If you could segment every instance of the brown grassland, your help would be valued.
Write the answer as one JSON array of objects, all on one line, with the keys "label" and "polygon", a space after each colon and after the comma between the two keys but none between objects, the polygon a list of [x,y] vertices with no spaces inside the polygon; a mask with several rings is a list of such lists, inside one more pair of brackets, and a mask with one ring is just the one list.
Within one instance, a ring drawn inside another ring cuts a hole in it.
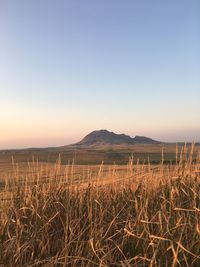
[{"label": "brown grassland", "polygon": [[8,164],[8,157],[4,163],[2,155],[0,167],[0,266],[27,266],[31,267],[36,266],[100,266],[104,267],[115,266],[200,266],[200,155],[193,145],[189,149],[185,146],[181,149],[177,147],[175,162],[164,163],[164,154],[159,164],[141,163],[130,156],[127,165],[77,165],[72,162],[63,164],[62,158],[58,157],[56,163],[39,161],[35,158],[30,158],[28,162],[17,162],[14,156],[12,160],[12,164]]}]

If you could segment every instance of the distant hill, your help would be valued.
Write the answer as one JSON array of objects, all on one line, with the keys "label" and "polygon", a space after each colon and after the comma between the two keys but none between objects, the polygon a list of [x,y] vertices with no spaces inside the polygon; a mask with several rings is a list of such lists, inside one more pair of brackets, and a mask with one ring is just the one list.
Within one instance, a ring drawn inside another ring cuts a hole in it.
[{"label": "distant hill", "polygon": [[148,137],[142,136],[134,136],[136,137],[132,138],[134,141],[134,143],[150,144],[160,144],[164,142],[157,141],[152,139]]},{"label": "distant hill", "polygon": [[85,136],[81,141],[75,144],[75,145],[82,146],[102,145],[131,145],[140,143],[141,144],[157,144],[161,143],[161,142],[153,140],[153,139],[147,137],[141,136],[136,136],[133,138],[127,135],[123,134],[116,134],[116,133],[105,130],[97,130],[99,131],[94,131]]}]

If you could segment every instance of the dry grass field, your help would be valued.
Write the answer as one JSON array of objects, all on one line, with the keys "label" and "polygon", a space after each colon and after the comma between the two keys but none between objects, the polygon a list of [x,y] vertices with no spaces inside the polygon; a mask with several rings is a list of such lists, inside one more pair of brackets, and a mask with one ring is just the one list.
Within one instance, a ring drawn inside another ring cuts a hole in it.
[{"label": "dry grass field", "polygon": [[164,164],[164,154],[159,163],[152,165],[150,161],[143,164],[130,157],[126,165],[107,165],[103,163],[99,165],[77,165],[73,163],[63,164],[62,158],[58,157],[55,163],[38,161],[38,158],[30,158],[26,163],[7,156],[1,156],[0,171],[0,266],[83,266],[100,266],[104,267],[115,266],[200,266],[200,157],[193,145],[189,148],[177,149],[175,156],[175,163]]},{"label": "dry grass field", "polygon": [[[145,144],[123,145],[107,145],[87,146],[83,147],[77,146],[67,146],[51,148],[44,148],[16,150],[8,150],[0,151],[0,169],[2,165],[4,170],[7,165],[10,170],[11,158],[12,156],[18,164],[30,162],[35,158],[40,162],[44,162],[55,163],[59,156],[61,156],[61,163],[66,165],[73,162],[77,165],[99,165],[103,161],[106,165],[115,163],[119,165],[126,165],[129,160],[130,156],[134,155],[134,163],[137,163],[138,159],[139,159],[141,163],[149,161],[153,164],[159,164],[161,159],[162,150],[164,150],[164,163],[175,163],[176,160],[176,144],[172,143],[164,143],[162,144]],[[194,154],[195,156],[200,150],[200,144],[196,144]],[[177,145],[180,152],[184,144],[180,143]]]}]

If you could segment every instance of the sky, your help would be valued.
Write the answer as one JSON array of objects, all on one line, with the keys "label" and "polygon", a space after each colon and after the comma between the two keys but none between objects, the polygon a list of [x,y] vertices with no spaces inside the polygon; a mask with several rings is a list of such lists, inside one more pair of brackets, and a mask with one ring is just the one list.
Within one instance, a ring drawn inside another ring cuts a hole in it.
[{"label": "sky", "polygon": [[138,135],[144,135],[158,140],[174,142],[181,141],[200,141],[200,8],[200,0],[170,0],[166,1],[156,0],[83,0],[0,0],[0,149],[13,148],[59,146],[76,142],[93,130],[104,129],[133,136]]}]

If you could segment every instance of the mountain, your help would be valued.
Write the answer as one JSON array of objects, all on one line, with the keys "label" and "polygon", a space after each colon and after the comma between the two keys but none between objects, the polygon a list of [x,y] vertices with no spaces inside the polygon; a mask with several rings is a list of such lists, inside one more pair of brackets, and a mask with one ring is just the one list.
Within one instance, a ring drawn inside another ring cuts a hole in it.
[{"label": "mountain", "polygon": [[134,136],[136,137],[132,138],[133,139],[135,143],[150,144],[157,144],[162,143],[162,142],[154,140],[150,138],[143,136]]},{"label": "mountain", "polygon": [[142,136],[136,136],[133,138],[127,135],[123,134],[116,134],[113,132],[112,132],[105,130],[97,130],[99,131],[94,131],[85,136],[81,141],[75,144],[76,145],[86,146],[97,145],[131,145],[139,143],[142,144],[158,144],[161,143],[150,138]]}]

